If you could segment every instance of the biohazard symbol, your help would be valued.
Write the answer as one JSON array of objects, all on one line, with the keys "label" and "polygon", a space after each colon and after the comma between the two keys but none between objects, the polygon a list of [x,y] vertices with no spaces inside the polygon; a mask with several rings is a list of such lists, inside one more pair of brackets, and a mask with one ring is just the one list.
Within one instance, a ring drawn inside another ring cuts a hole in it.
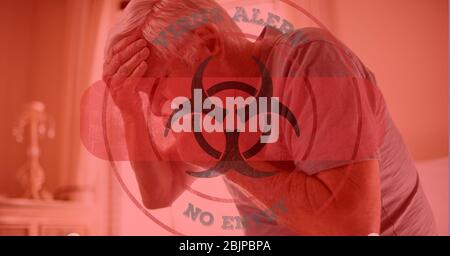
[{"label": "biohazard symbol", "polygon": [[[194,128],[202,124],[195,121],[194,114],[207,115],[213,110],[201,110],[200,112],[194,108],[194,91],[200,89],[204,99],[215,95],[223,91],[232,89],[242,91],[252,96],[257,100],[262,97],[266,97],[268,101],[267,113],[262,113],[258,106],[257,115],[266,114],[270,124],[272,111],[270,106],[272,106],[271,102],[273,94],[273,81],[265,65],[255,58],[254,59],[258,66],[262,76],[261,86],[259,91],[248,84],[236,81],[229,81],[220,83],[213,86],[207,90],[204,89],[203,82],[203,74],[211,58],[209,58],[200,65],[195,74],[192,81],[192,96],[190,100],[191,110],[191,118],[192,129],[197,143],[208,155],[218,160],[216,165],[204,171],[198,172],[186,171],[189,175],[200,178],[210,178],[219,176],[224,174],[232,168],[241,174],[250,177],[259,178],[272,176],[278,172],[258,170],[250,166],[246,161],[262,151],[267,144],[259,140],[251,147],[247,151],[242,152],[239,147],[239,142],[240,132],[237,130],[224,132],[225,136],[225,149],[222,153],[209,144],[201,132],[196,132]],[[284,105],[279,101],[279,116],[285,118],[293,128],[297,137],[300,137],[300,127],[293,113]],[[167,136],[168,132],[171,128],[172,124],[176,121],[174,117],[179,110],[175,110],[170,117],[166,125],[165,136]],[[245,105],[245,116],[241,117],[243,122],[247,123],[251,117],[249,109],[249,105]],[[225,117],[229,110],[222,109]],[[262,134],[270,134],[270,131]]]}]

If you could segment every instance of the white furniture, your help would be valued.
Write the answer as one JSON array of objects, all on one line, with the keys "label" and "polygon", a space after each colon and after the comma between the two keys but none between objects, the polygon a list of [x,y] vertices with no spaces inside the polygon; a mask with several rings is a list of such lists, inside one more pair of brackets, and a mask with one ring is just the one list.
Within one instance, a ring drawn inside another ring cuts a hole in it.
[{"label": "white furniture", "polygon": [[67,202],[47,201],[49,202],[20,199],[14,199],[0,198],[0,236],[65,236],[71,234],[87,235],[91,234],[90,228],[92,225],[91,217],[88,210],[89,208],[82,204],[71,202]]}]

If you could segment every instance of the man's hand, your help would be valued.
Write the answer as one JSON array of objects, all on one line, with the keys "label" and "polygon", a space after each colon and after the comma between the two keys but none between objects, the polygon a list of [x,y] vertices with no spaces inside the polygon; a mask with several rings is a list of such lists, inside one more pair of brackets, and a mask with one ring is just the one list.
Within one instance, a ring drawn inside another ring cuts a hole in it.
[{"label": "man's hand", "polygon": [[105,61],[103,73],[103,78],[110,90],[110,92],[115,103],[118,106],[122,113],[128,116],[132,116],[141,113],[142,109],[142,103],[138,93],[137,86],[147,71],[148,67],[147,60],[150,54],[150,50],[147,46],[147,41],[136,35],[132,35],[124,38],[114,45],[107,54]]},{"label": "man's hand", "polygon": [[150,54],[147,41],[136,35],[125,37],[112,47],[105,59],[103,79],[106,83],[109,89],[115,103],[119,108],[124,119],[127,119],[124,123],[127,147],[131,165],[136,175],[140,190],[144,206],[150,209],[157,209],[170,206],[175,199],[193,182],[193,178],[187,176],[183,171],[191,168],[184,165],[186,164],[179,162],[171,162],[165,155],[161,155],[164,161],[158,161],[150,141],[148,139],[148,128],[145,121],[142,103],[138,92],[145,84],[142,78],[146,75],[148,68],[147,60]]}]

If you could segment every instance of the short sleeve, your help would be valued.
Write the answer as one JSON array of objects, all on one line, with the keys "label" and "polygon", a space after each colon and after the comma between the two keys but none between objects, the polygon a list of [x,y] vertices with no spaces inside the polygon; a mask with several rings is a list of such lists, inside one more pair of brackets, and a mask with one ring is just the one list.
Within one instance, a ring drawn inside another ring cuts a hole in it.
[{"label": "short sleeve", "polygon": [[312,176],[321,171],[353,163],[377,158],[377,149],[381,145],[384,130],[382,97],[370,72],[349,49],[338,43],[317,40],[301,45],[297,48],[290,58],[289,64],[284,72],[287,76],[287,81],[281,97],[283,102],[294,114],[300,126],[300,137],[287,125],[282,125],[283,137],[290,156],[295,163],[297,168]]}]

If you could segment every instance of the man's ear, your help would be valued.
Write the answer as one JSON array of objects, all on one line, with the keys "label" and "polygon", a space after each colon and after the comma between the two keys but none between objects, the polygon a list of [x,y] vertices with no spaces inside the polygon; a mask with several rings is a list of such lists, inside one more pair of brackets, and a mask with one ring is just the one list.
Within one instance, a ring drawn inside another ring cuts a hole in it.
[{"label": "man's ear", "polygon": [[222,53],[224,49],[224,40],[222,36],[219,32],[217,26],[214,24],[206,24],[193,30],[194,36],[196,36],[198,39],[201,45],[205,47],[205,48],[211,56],[216,56]]}]

